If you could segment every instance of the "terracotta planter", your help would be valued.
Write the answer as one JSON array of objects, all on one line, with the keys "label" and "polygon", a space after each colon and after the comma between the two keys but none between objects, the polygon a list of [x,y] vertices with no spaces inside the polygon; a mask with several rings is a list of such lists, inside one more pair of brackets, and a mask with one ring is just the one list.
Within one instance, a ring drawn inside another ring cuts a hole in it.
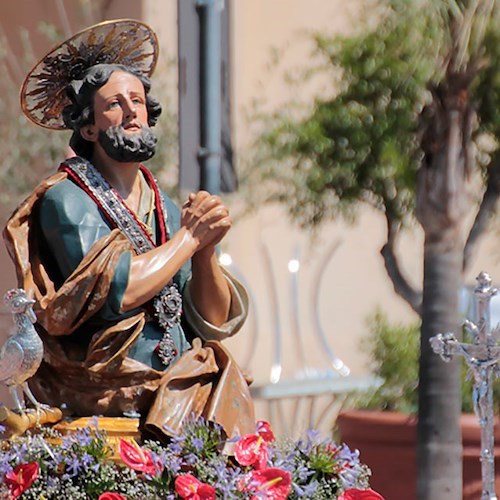
[{"label": "terracotta planter", "polygon": [[[350,448],[360,450],[360,460],[369,466],[372,471],[371,486],[388,500],[410,500],[416,498],[416,417],[398,413],[377,411],[366,411],[357,410],[340,413],[337,422],[341,441],[347,443]],[[464,414],[461,418],[463,441],[463,500],[476,500],[481,497],[482,485],[481,481],[480,448],[480,428],[476,415]],[[499,444],[495,448],[496,491],[500,493],[500,424],[495,429],[495,442]]]}]

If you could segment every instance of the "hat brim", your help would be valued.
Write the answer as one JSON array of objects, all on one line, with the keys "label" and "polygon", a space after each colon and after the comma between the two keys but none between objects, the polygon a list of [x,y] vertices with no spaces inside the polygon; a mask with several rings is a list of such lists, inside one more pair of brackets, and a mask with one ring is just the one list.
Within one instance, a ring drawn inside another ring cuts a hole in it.
[{"label": "hat brim", "polygon": [[46,128],[60,130],[67,129],[62,119],[62,111],[70,102],[65,90],[71,81],[81,79],[89,68],[97,64],[120,64],[133,68],[150,77],[155,68],[158,56],[158,41],[155,33],[150,27],[139,21],[131,19],[108,20],[92,26],[76,34],[54,48],[34,66],[23,82],[20,95],[22,110],[26,117],[38,125]]}]

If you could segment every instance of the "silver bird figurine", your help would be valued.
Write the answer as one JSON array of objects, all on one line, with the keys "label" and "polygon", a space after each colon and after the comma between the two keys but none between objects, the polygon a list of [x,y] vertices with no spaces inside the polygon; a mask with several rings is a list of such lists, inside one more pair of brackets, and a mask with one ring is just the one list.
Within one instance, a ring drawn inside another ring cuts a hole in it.
[{"label": "silver bird figurine", "polygon": [[24,396],[21,404],[18,393],[18,388],[21,388],[29,399],[34,405],[37,411],[43,406],[36,399],[29,388],[27,381],[33,376],[38,369],[43,357],[43,343],[33,325],[36,321],[36,316],[32,307],[36,301],[27,297],[25,290],[17,288],[8,291],[4,296],[4,302],[11,310],[17,330],[9,337],[0,350],[0,382],[7,386],[13,398],[17,408],[21,414],[25,414]]}]

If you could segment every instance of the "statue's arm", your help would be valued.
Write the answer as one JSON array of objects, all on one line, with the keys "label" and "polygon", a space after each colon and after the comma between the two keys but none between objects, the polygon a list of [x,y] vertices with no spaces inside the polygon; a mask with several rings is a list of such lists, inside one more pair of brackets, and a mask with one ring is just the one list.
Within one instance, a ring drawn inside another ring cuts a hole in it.
[{"label": "statue's arm", "polygon": [[217,325],[210,322],[205,319],[198,310],[196,305],[193,301],[191,296],[192,280],[188,280],[183,297],[183,307],[187,322],[194,331],[205,340],[222,340],[236,334],[242,326],[248,314],[249,301],[247,292],[241,283],[232,276],[226,269],[221,267],[221,271],[224,277],[227,282],[230,294],[230,307],[227,319],[221,324]]},{"label": "statue's arm", "polygon": [[[79,266],[83,258],[100,239],[110,234],[111,229],[107,224],[96,205],[83,191],[68,180],[57,184],[49,190],[41,201],[38,213],[42,239],[43,251],[50,264],[59,286],[63,284]],[[114,320],[122,314],[120,308],[124,292],[128,284],[131,258],[131,252],[127,251],[120,256],[118,263],[113,271],[113,275],[105,304],[98,313],[101,318],[107,320]]]}]

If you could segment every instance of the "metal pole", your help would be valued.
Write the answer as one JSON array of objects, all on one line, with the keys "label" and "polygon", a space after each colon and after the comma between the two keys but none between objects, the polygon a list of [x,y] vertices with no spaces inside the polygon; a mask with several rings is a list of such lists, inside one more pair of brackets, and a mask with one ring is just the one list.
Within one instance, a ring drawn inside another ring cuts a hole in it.
[{"label": "metal pole", "polygon": [[223,0],[196,0],[196,5],[199,10],[200,18],[200,47],[201,61],[200,84],[201,106],[201,141],[199,153],[199,158],[201,173],[200,188],[208,191],[213,194],[218,194],[220,190],[221,176],[221,10],[223,6]]}]

